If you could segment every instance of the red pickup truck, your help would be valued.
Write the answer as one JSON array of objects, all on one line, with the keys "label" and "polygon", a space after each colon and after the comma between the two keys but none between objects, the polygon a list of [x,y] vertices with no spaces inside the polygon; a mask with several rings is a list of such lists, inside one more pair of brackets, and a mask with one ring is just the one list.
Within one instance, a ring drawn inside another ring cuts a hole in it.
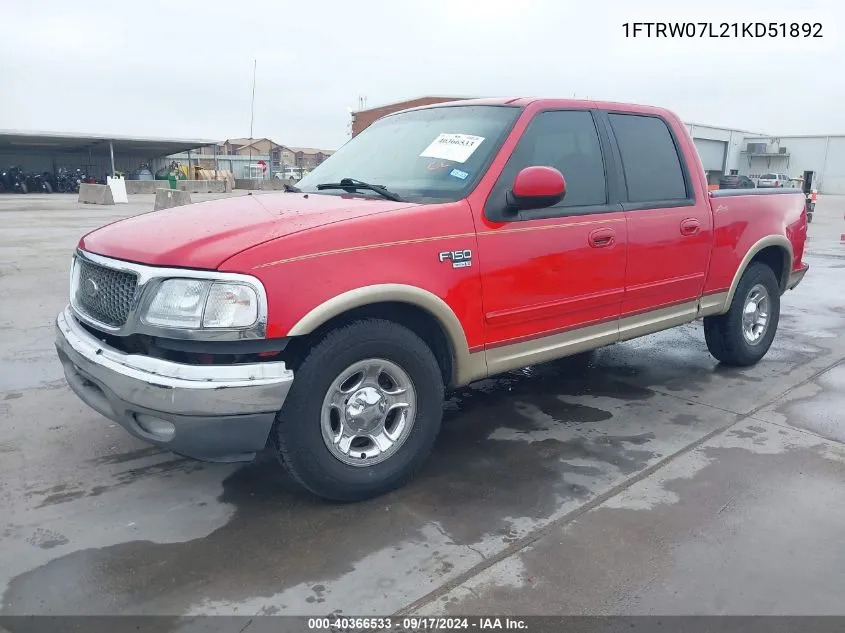
[{"label": "red pickup truck", "polygon": [[359,500],[380,494],[404,484],[426,459],[440,428],[445,391],[499,373],[623,341],[703,318],[707,347],[721,363],[744,366],[758,362],[768,351],[777,330],[781,294],[799,284],[809,267],[802,262],[807,226],[804,194],[796,189],[709,191],[695,147],[679,117],[659,108],[589,101],[534,99],[465,100],[384,116],[286,192],[230,198],[136,216],[93,231],[80,240],[71,265],[70,304],[57,318],[57,348],[69,385],[86,403],[136,436],[180,454],[208,460],[245,461],[270,444],[293,478],[316,495],[337,500]]}]

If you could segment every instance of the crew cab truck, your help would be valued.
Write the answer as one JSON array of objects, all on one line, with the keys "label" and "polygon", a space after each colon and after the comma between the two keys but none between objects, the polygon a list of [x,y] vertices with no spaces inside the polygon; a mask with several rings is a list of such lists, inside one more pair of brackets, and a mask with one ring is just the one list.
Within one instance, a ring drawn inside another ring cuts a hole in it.
[{"label": "crew cab truck", "polygon": [[57,317],[57,348],[69,385],[88,405],[139,438],[184,455],[207,460],[247,460],[270,445],[295,481],[328,500],[353,501],[379,495],[407,482],[432,450],[441,422],[445,391],[500,373],[642,336],[702,318],[708,350],[723,364],[750,366],[765,356],[777,331],[781,295],[801,282],[808,268],[802,260],[807,229],[804,193],[786,188],[709,191],[696,150],[679,117],[660,108],[577,100],[501,99],[463,101],[404,111],[379,119],[287,192],[230,198],[140,215],[105,226],[82,237],[72,259],[69,306]]}]

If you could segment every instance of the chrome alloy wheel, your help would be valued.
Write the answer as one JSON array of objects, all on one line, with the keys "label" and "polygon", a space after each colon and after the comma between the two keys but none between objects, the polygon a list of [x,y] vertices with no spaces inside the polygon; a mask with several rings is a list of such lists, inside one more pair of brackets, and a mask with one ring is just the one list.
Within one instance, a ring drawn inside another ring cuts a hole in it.
[{"label": "chrome alloy wheel", "polygon": [[751,289],[746,297],[742,315],[742,329],[744,337],[747,343],[755,345],[761,341],[768,328],[770,313],[770,300],[768,290],[761,284],[756,284]]},{"label": "chrome alloy wheel", "polygon": [[345,464],[360,467],[371,466],[384,461],[393,455],[406,441],[413,427],[416,413],[416,391],[409,375],[395,363],[382,359],[367,359],[355,363],[340,373],[332,383],[324,399],[321,412],[321,429],[324,442],[333,456]]}]

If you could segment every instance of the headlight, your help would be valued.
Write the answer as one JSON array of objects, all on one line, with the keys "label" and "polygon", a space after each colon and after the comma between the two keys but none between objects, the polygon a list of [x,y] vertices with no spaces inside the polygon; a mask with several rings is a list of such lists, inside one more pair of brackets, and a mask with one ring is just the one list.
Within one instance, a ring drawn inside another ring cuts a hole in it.
[{"label": "headlight", "polygon": [[211,285],[202,322],[202,328],[230,328],[247,327],[253,325],[258,317],[258,300],[255,290],[249,286],[237,283],[226,283],[216,282]]},{"label": "headlight", "polygon": [[146,324],[153,326],[196,329],[205,328],[246,328],[257,322],[259,310],[257,293],[250,285],[233,282],[216,282],[198,279],[171,279],[162,282],[142,319]]}]

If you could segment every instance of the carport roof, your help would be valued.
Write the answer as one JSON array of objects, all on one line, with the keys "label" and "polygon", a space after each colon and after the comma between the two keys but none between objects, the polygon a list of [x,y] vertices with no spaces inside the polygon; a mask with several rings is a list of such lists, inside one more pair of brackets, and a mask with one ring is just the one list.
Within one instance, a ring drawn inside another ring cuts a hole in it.
[{"label": "carport roof", "polygon": [[22,151],[51,153],[84,152],[91,151],[93,155],[109,154],[109,141],[112,142],[115,154],[127,155],[131,154],[152,158],[174,154],[216,143],[216,141],[201,139],[177,139],[84,134],[63,133],[36,131],[0,130],[0,152],[5,153]]}]

